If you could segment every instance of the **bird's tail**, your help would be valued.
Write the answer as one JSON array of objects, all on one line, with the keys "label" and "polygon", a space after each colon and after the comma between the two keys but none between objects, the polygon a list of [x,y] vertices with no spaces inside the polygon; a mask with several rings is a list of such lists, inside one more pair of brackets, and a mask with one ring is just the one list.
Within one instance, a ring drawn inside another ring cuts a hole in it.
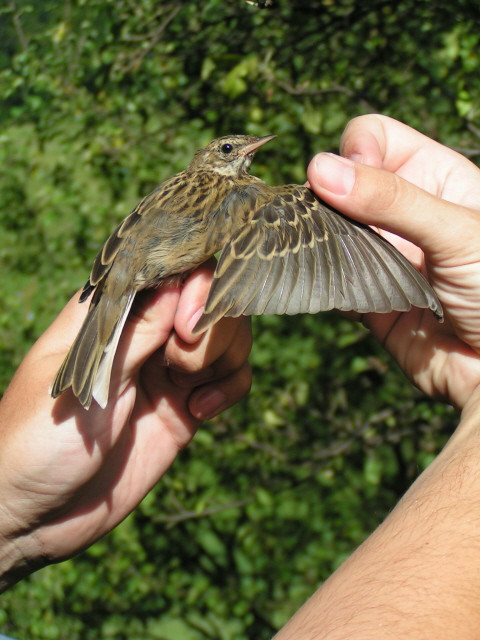
[{"label": "bird's tail", "polygon": [[123,296],[114,303],[104,295],[99,295],[97,301],[94,296],[87,315],[81,328],[65,359],[58,371],[50,389],[51,397],[56,398],[67,388],[71,387],[73,392],[85,409],[89,409],[93,397],[101,407],[105,408],[108,401],[108,397],[113,360],[123,328],[135,296],[135,290]]}]

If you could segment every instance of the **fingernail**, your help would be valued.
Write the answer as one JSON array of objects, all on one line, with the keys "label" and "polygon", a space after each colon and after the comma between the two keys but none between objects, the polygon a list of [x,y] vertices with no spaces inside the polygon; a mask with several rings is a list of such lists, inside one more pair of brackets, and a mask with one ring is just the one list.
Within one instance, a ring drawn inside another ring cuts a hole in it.
[{"label": "fingernail", "polygon": [[223,409],[226,407],[227,399],[225,394],[217,389],[201,392],[196,395],[193,401],[193,406],[194,414],[198,419],[205,420],[215,416]]},{"label": "fingernail", "polygon": [[188,324],[188,330],[192,333],[198,321],[202,316],[203,315],[204,307],[203,307],[198,310],[195,313],[190,319],[189,323]]},{"label": "fingernail", "polygon": [[315,174],[318,186],[337,195],[348,195],[351,191],[355,182],[355,171],[353,163],[348,159],[328,153],[321,153],[315,157],[314,162]]}]

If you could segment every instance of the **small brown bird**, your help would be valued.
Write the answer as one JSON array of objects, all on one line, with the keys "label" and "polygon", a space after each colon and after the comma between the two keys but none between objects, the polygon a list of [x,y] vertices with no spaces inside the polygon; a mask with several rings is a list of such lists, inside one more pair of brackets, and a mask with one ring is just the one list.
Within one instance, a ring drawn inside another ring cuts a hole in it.
[{"label": "small brown bird", "polygon": [[373,312],[408,311],[412,306],[431,309],[440,321],[444,314],[436,294],[424,278],[390,243],[368,227],[347,218],[324,203],[308,187],[297,185],[270,186],[248,173],[255,151],[276,136],[259,137],[236,135],[219,138],[197,152],[187,169],[168,179],[143,199],[111,235],[95,259],[91,273],[79,299],[82,303],[93,293],[87,316],[51,387],[51,395],[55,398],[70,386],[85,409],[89,408],[93,397],[102,408],[107,405],[112,365],[120,337],[136,293],[141,290],[181,280],[215,253],[222,249],[204,311],[194,330],[197,334],[204,331],[224,316],[312,313],[331,309]]}]

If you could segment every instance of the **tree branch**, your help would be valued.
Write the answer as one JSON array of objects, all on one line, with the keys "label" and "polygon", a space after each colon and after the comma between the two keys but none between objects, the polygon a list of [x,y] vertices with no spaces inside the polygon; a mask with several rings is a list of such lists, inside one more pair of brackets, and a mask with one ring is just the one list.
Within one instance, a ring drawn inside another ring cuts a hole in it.
[{"label": "tree branch", "polygon": [[223,504],[215,507],[211,507],[199,512],[192,510],[184,510],[176,514],[160,514],[155,517],[155,521],[163,522],[166,523],[167,528],[170,528],[181,522],[186,520],[197,519],[216,514],[228,509],[241,507],[252,502],[252,498],[246,499]]},{"label": "tree branch", "polygon": [[22,27],[20,18],[21,14],[21,10],[17,9],[15,2],[12,0],[9,7],[12,13],[12,20],[17,37],[22,51],[26,51],[28,44],[28,40],[24,32]]},{"label": "tree branch", "polygon": [[127,73],[139,67],[142,61],[154,48],[160,39],[163,33],[172,20],[173,20],[182,7],[182,5],[178,4],[172,9],[158,27],[158,28],[153,31],[151,35],[151,39],[147,47],[137,52],[129,63],[120,67],[121,71]]}]

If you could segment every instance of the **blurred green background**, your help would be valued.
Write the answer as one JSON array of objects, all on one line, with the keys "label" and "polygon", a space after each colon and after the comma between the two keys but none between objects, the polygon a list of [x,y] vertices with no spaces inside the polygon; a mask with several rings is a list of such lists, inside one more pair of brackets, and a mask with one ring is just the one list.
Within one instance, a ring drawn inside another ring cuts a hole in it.
[{"label": "blurred green background", "polygon": [[[278,138],[256,157],[252,172],[271,183],[304,182],[306,165],[317,150],[337,150],[341,132],[352,116],[376,111],[391,115],[477,160],[480,153],[478,108],[480,104],[478,2],[462,2],[320,0],[247,3],[243,0],[162,1],[146,0],[3,0],[0,4],[0,254],[0,385],[3,390],[29,347],[84,281],[101,242],[144,194],[168,176],[185,167],[195,150],[214,138],[228,133],[277,134]],[[63,639],[266,640],[376,526],[441,447],[456,422],[455,412],[418,394],[362,328],[332,313],[314,316],[255,318],[254,385],[248,400],[204,426],[161,483],[118,529],[73,560],[44,569],[1,596],[0,631],[25,640]]]}]

